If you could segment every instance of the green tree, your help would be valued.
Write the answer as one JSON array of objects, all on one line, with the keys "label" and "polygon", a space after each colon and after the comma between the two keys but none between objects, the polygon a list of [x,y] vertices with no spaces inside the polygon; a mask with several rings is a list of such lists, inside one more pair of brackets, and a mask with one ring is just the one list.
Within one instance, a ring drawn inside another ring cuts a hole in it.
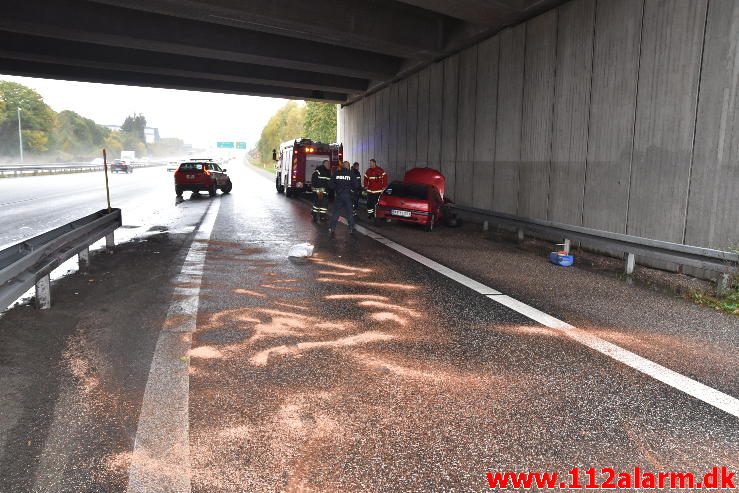
[{"label": "green tree", "polygon": [[54,139],[56,148],[64,153],[74,156],[87,156],[91,154],[95,154],[105,146],[106,137],[112,132],[107,128],[97,124],[92,120],[81,116],[73,111],[65,110],[57,115],[57,125],[55,130]]},{"label": "green tree", "polygon": [[310,101],[306,103],[304,127],[304,136],[313,140],[325,143],[332,143],[336,141],[337,137],[337,112],[335,104],[315,102]]},{"label": "green tree", "polygon": [[51,143],[50,136],[55,126],[56,121],[55,114],[51,108],[45,104],[41,95],[32,89],[17,83],[6,81],[0,81],[0,98],[3,102],[0,120],[0,154],[15,156],[19,154],[18,141],[18,115],[17,108],[21,108],[22,133],[24,144],[24,149],[32,153],[43,153],[48,151]]},{"label": "green tree", "polygon": [[278,110],[270,119],[264,127],[257,145],[257,149],[263,163],[271,162],[272,152],[273,149],[279,149],[280,143],[292,139],[297,139],[303,137],[305,114],[306,109],[304,105],[300,105],[294,101],[290,101]]},{"label": "green tree", "polygon": [[123,149],[121,138],[121,133],[117,131],[113,131],[105,138],[103,146],[106,149],[108,157],[112,159],[118,157]]},{"label": "green tree", "polygon": [[121,128],[122,132],[125,133],[132,134],[140,142],[145,142],[145,128],[147,124],[146,117],[142,114],[135,114],[127,116]]}]

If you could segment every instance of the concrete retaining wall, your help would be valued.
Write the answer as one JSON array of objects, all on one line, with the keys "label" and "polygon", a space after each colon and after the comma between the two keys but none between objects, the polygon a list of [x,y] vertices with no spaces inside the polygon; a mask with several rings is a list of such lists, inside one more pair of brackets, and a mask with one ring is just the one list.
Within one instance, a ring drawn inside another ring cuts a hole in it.
[{"label": "concrete retaining wall", "polygon": [[447,176],[449,196],[462,205],[669,241],[723,249],[739,245],[739,1],[728,0],[574,0],[527,22],[515,26],[341,109],[340,141],[345,143],[347,159],[360,161],[365,169],[368,159],[375,156],[395,180],[413,166],[432,166]]}]

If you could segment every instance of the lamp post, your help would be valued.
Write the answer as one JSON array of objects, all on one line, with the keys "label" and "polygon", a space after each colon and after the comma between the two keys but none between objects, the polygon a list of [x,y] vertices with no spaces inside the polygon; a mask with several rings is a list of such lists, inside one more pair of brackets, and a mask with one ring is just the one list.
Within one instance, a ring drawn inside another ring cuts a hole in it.
[{"label": "lamp post", "polygon": [[20,105],[17,109],[18,119],[18,132],[19,140],[20,160],[22,164],[24,160],[23,155],[23,142],[22,138],[21,121],[21,110]]}]

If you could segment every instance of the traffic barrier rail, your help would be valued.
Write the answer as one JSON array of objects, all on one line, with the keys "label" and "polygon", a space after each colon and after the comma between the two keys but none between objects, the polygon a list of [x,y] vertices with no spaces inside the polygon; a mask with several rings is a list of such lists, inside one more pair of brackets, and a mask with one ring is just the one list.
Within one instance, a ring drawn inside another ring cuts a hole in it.
[{"label": "traffic barrier rail", "polygon": [[[55,163],[51,164],[15,165],[0,165],[0,177],[19,177],[60,173],[69,173],[86,172],[103,171],[105,167],[101,164],[79,163]],[[134,169],[150,167],[163,166],[167,164],[165,161],[151,161],[149,162],[134,162]],[[110,170],[111,163],[107,163]]]},{"label": "traffic barrier rail", "polygon": [[717,282],[719,293],[729,288],[730,277],[738,272],[739,266],[739,253],[675,243],[616,233],[536,219],[523,218],[519,216],[455,205],[451,208],[463,215],[483,220],[483,228],[487,229],[487,222],[509,226],[516,230],[519,241],[523,240],[526,233],[539,233],[544,237],[563,238],[564,250],[569,253],[571,241],[580,241],[590,248],[601,248],[607,251],[623,252],[625,264],[624,270],[627,275],[633,274],[637,256],[720,273]]},{"label": "traffic barrier rail", "polygon": [[0,310],[8,307],[35,285],[37,307],[47,310],[51,306],[50,283],[50,273],[64,262],[73,256],[78,254],[81,267],[89,264],[89,246],[104,237],[106,241],[106,247],[109,251],[114,245],[114,231],[122,225],[121,209],[104,209],[72,222],[4,249],[0,253]]}]

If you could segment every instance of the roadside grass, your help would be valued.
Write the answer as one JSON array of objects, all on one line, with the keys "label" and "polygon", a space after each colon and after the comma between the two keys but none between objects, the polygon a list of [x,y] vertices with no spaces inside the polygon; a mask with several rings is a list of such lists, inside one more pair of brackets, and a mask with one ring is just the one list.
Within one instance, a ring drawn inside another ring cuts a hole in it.
[{"label": "roadside grass", "polygon": [[719,296],[701,292],[694,292],[690,293],[690,297],[695,303],[706,306],[731,314],[739,316],[739,280],[731,286],[723,296]]}]

